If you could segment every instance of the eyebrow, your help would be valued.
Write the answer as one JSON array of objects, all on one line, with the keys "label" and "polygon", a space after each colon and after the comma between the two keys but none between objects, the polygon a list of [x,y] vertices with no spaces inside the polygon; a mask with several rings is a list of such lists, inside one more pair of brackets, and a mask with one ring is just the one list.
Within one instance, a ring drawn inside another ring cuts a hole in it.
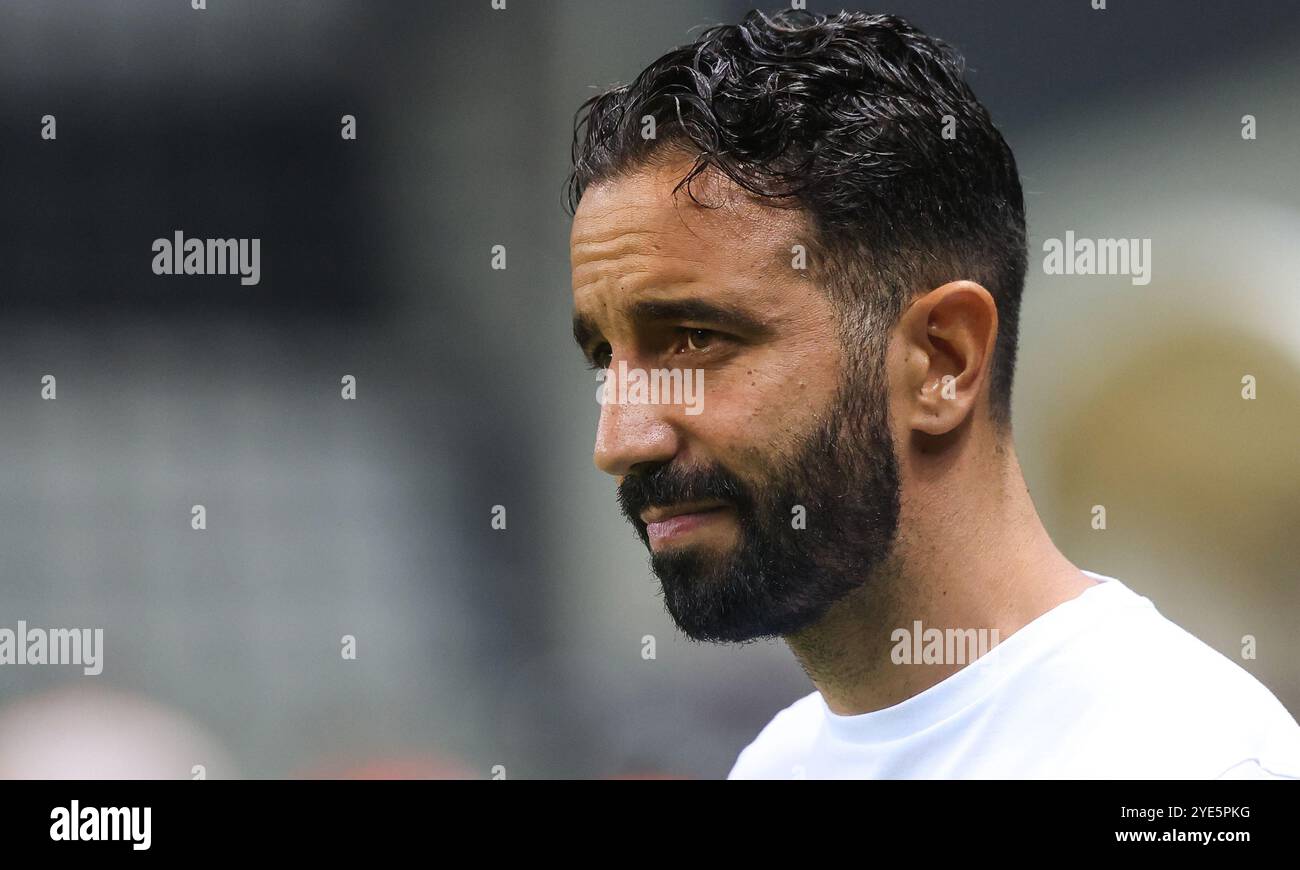
[{"label": "eyebrow", "polygon": [[[657,322],[677,320],[703,322],[757,338],[768,336],[772,330],[766,323],[744,312],[697,299],[679,300],[650,300],[633,303],[625,311],[631,319],[637,321]],[[583,314],[575,314],[573,320],[573,332],[575,341],[585,352],[589,342],[601,333],[593,318]]]}]

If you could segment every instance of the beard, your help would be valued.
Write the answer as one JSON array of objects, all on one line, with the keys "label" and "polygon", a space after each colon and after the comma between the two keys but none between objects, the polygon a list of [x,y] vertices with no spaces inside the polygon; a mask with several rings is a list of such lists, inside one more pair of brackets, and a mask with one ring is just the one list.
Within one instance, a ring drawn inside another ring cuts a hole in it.
[{"label": "beard", "polygon": [[679,546],[651,553],[651,567],[661,583],[665,607],[683,634],[696,641],[743,642],[794,634],[818,622],[834,604],[870,582],[893,551],[900,509],[898,465],[889,428],[887,396],[878,370],[859,380],[856,390],[842,385],[824,422],[799,440],[791,454],[771,456],[751,452],[751,467],[771,469],[762,479],[748,480],[719,464],[686,468],[668,464],[624,477],[617,492],[621,510],[649,549],[648,531],[640,516],[645,509],[692,501],[718,501],[732,508],[738,527],[737,545],[726,551],[704,546]]}]

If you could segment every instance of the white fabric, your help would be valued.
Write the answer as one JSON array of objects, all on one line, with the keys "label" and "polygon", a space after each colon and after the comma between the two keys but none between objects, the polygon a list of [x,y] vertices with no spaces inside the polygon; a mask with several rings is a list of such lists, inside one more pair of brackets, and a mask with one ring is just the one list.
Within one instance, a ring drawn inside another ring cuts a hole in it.
[{"label": "white fabric", "polygon": [[1244,669],[1161,615],[1150,602],[1114,578],[1084,571],[1100,582],[1028,623],[972,663],[928,689],[892,707],[856,716],[834,715],[816,690],[779,712],[738,758],[728,779],[851,778],[1300,778],[1300,727],[1272,693]]}]

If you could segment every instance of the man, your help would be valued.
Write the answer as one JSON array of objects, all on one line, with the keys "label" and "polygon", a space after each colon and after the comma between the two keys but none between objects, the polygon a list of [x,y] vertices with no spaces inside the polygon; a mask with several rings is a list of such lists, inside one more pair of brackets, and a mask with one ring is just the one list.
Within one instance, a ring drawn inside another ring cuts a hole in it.
[{"label": "man", "polygon": [[670,614],[687,637],[721,643],[782,636],[817,689],[778,714],[736,761],[730,778],[843,777],[1300,777],[1300,728],[1272,694],[1245,671],[1173,624],[1119,580],[1080,570],[1055,548],[1035,512],[1016,457],[1009,418],[1019,305],[1027,259],[1022,194],[1013,155],[962,77],[961,62],[950,49],[895,17],[844,12],[831,17],[788,11],[715,28],[651,64],[632,82],[587,101],[575,129],[571,245],[575,337],[593,366],[626,381],[628,372],[695,372],[705,389],[698,414],[672,401],[603,400],[595,447],[595,464],[617,478],[620,506],[648,548]]}]

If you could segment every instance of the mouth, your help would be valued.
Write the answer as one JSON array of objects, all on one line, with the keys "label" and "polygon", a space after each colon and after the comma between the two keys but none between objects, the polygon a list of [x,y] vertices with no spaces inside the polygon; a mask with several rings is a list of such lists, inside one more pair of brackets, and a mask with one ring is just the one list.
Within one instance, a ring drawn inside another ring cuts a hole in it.
[{"label": "mouth", "polygon": [[656,549],[716,522],[730,508],[721,502],[689,503],[649,509],[642,512],[640,516],[645,525],[651,548]]}]

